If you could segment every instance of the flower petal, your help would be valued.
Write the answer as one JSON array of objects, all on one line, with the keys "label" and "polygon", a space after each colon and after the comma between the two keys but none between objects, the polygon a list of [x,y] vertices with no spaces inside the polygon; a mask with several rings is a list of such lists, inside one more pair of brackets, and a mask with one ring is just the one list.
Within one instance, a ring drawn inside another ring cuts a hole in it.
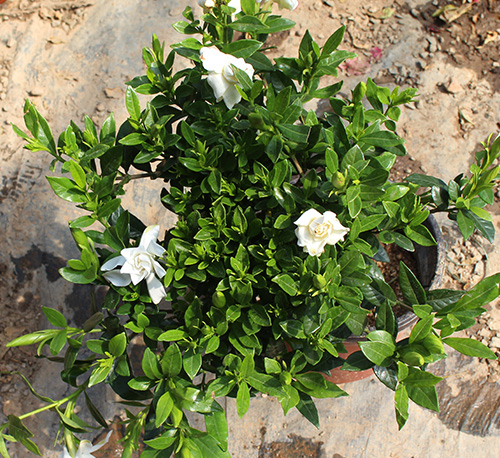
[{"label": "flower petal", "polygon": [[228,6],[235,9],[236,11],[232,14],[239,14],[237,13],[241,12],[241,1],[239,0],[230,0],[228,4],[226,5]]},{"label": "flower petal", "polygon": [[225,93],[232,84],[227,81],[220,73],[212,72],[207,76],[207,81],[211,87],[214,92],[214,95],[217,101],[221,100]]},{"label": "flower petal", "polygon": [[101,267],[101,271],[108,271],[114,269],[118,266],[123,264],[127,261],[126,260],[123,256],[119,255],[117,256],[112,258],[105,262]]},{"label": "flower petal", "polygon": [[65,446],[64,448],[60,455],[60,458],[72,458],[67,449],[66,448]]},{"label": "flower petal", "polygon": [[232,109],[236,103],[237,103],[241,100],[241,96],[237,90],[235,85],[230,85],[227,89],[223,95],[223,99],[228,109]]},{"label": "flower petal", "polygon": [[335,230],[330,233],[326,241],[328,244],[333,245],[343,240],[345,235],[348,233],[348,229],[344,229],[346,230]]},{"label": "flower petal", "polygon": [[115,269],[117,270],[112,270],[103,274],[104,278],[115,286],[121,287],[126,286],[128,286],[131,282],[131,280],[130,275],[122,273],[121,273],[119,269]]},{"label": "flower petal", "polygon": [[221,73],[224,67],[227,63],[227,54],[223,53],[215,46],[205,47],[201,48],[200,53],[200,58],[202,62],[203,66],[207,71],[212,72]]},{"label": "flower petal", "polygon": [[164,268],[156,261],[153,261],[153,266],[157,277],[161,279],[162,278],[165,276],[166,272]]},{"label": "flower petal", "polygon": [[161,281],[156,278],[154,274],[151,274],[146,280],[149,294],[154,304],[158,304],[166,295],[165,289]]},{"label": "flower petal", "polygon": [[298,0],[275,0],[276,3],[278,3],[280,10],[284,8],[289,10],[292,11],[298,6]]},{"label": "flower petal", "polygon": [[144,231],[142,235],[140,240],[139,247],[144,248],[142,249],[147,249],[151,242],[156,242],[159,234],[160,229],[160,225],[151,225],[153,226],[148,226]]},{"label": "flower petal", "polygon": [[163,254],[166,250],[160,245],[154,241],[152,241],[148,246],[146,250],[147,250],[147,252],[155,256],[161,257]]},{"label": "flower petal", "polygon": [[299,226],[307,226],[315,219],[319,217],[321,217],[321,213],[314,209],[309,209],[298,218],[294,223],[295,224]]},{"label": "flower petal", "polygon": [[111,435],[113,431],[109,431],[105,438],[101,441],[94,445],[92,447],[90,451],[92,453],[100,449],[101,448],[108,442]]},{"label": "flower petal", "polygon": [[326,240],[322,239],[322,240],[313,241],[309,241],[305,247],[304,245],[304,251],[306,251],[309,255],[314,256],[319,256],[323,253],[325,245],[326,245]]}]

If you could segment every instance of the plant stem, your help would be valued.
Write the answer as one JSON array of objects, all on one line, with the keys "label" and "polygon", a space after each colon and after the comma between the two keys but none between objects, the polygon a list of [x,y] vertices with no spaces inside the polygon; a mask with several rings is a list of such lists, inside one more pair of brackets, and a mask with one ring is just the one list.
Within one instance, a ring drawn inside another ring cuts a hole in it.
[{"label": "plant stem", "polygon": [[83,386],[76,391],[70,395],[58,401],[55,401],[51,404],[49,404],[45,406],[34,410],[25,414],[19,416],[19,419],[22,420],[29,417],[50,409],[56,408],[71,400],[74,396],[78,397],[83,390]]},{"label": "plant stem", "polygon": [[297,156],[292,156],[292,160],[298,171],[301,176],[304,174],[303,170],[301,166],[296,157]]}]

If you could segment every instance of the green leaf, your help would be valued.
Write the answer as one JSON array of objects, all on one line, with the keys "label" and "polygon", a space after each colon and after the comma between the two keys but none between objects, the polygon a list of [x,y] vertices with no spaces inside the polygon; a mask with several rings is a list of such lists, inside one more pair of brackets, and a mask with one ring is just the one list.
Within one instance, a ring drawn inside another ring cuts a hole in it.
[{"label": "green leaf", "polygon": [[471,236],[474,231],[474,223],[472,219],[466,216],[465,212],[460,210],[457,214],[457,223],[462,234],[465,240],[466,240]]},{"label": "green leaf", "polygon": [[147,347],[144,352],[142,360],[142,369],[144,373],[149,379],[153,380],[157,380],[162,378],[162,374],[160,368],[157,357],[151,350],[151,349]]},{"label": "green leaf", "polygon": [[77,163],[73,161],[69,161],[69,168],[71,175],[77,186],[83,190],[87,189],[86,188],[86,176],[85,172],[81,166]]},{"label": "green leaf", "polygon": [[482,280],[470,290],[466,293],[454,304],[452,303],[441,309],[437,315],[442,316],[449,313],[454,313],[462,311],[477,309],[487,304],[497,298],[500,293],[500,273],[487,277]]},{"label": "green leaf", "polygon": [[168,330],[163,333],[158,337],[158,341],[165,341],[172,342],[187,339],[188,335],[184,330],[180,329],[170,329],[172,330]]},{"label": "green leaf", "polygon": [[131,86],[128,85],[126,95],[126,107],[129,114],[132,119],[136,121],[140,121],[141,112],[140,103],[137,94]]},{"label": "green leaf", "polygon": [[375,131],[362,135],[359,139],[359,141],[372,146],[384,148],[392,147],[400,145],[404,143],[404,140],[392,132],[390,131]]},{"label": "green leaf", "polygon": [[436,245],[436,241],[430,232],[426,227],[422,225],[413,227],[406,225],[404,229],[406,236],[418,244],[424,246],[432,246]]},{"label": "green leaf", "polygon": [[400,431],[408,419],[409,397],[405,385],[400,383],[397,388],[395,392],[395,408],[396,418],[398,425]]},{"label": "green leaf", "polygon": [[251,32],[258,32],[266,29],[266,25],[255,16],[244,16],[235,21],[230,23],[229,25],[232,29],[237,31],[246,33]]},{"label": "green leaf", "polygon": [[161,366],[163,374],[169,376],[174,376],[179,375],[182,369],[182,356],[181,351],[177,344],[171,344],[166,350],[161,360]]},{"label": "green leaf", "polygon": [[372,362],[379,366],[385,366],[388,364],[389,358],[393,355],[396,348],[393,336],[386,331],[380,330],[370,332],[367,336],[370,341],[362,341],[358,343],[364,355]]},{"label": "green leaf", "polygon": [[443,378],[435,375],[429,372],[424,371],[410,366],[408,374],[404,379],[404,383],[408,386],[430,387],[435,385],[440,382]]},{"label": "green leaf", "polygon": [[174,405],[173,399],[170,393],[166,391],[159,399],[156,408],[156,413],[155,424],[157,428],[164,423],[170,414]]},{"label": "green leaf", "polygon": [[251,56],[261,47],[263,43],[257,40],[247,39],[243,39],[245,40],[240,40],[230,43],[223,48],[222,51],[227,54],[230,54],[236,57],[245,59]]},{"label": "green leaf", "polygon": [[277,276],[276,276],[271,280],[276,283],[290,296],[294,296],[297,294],[298,290],[297,286],[294,280],[287,274],[281,274]]},{"label": "green leaf", "polygon": [[7,449],[4,438],[2,433],[0,431],[0,454],[1,454],[3,458],[10,458],[10,456]]},{"label": "green leaf", "polygon": [[100,412],[97,408],[93,403],[90,398],[84,390],[85,399],[87,407],[89,411],[95,420],[104,428],[108,428],[109,426],[104,418]]},{"label": "green leaf", "polygon": [[299,143],[307,143],[307,142],[311,128],[309,126],[288,124],[278,124],[277,126],[280,132],[288,139],[294,142]]},{"label": "green leaf", "polygon": [[192,437],[194,442],[202,454],[199,458],[203,457],[218,458],[231,458],[227,451],[222,450],[216,439],[210,435],[196,435]]},{"label": "green leaf", "polygon": [[303,325],[300,321],[291,319],[290,320],[286,320],[279,323],[281,327],[289,336],[294,337],[299,339],[303,339],[306,337],[304,332]]},{"label": "green leaf", "polygon": [[343,81],[341,81],[336,83],[320,89],[310,92],[310,96],[314,98],[327,99],[334,96],[336,94],[341,90],[343,83]]},{"label": "green leaf", "polygon": [[110,372],[114,361],[114,357],[106,359],[102,360],[99,360],[97,365],[94,369],[89,379],[89,387],[93,386],[104,381]]},{"label": "green leaf", "polygon": [[108,347],[109,351],[113,356],[118,357],[122,355],[125,351],[127,344],[127,337],[125,332],[115,335],[109,342]]},{"label": "green leaf", "polygon": [[191,380],[196,376],[201,367],[202,361],[201,354],[197,353],[192,349],[190,349],[185,352],[183,360],[183,367],[186,373]]},{"label": "green leaf", "polygon": [[386,216],[383,214],[376,215],[378,214],[374,215],[370,215],[366,217],[361,220],[360,232],[365,232],[374,229],[384,220]]},{"label": "green leaf", "polygon": [[496,360],[497,358],[494,352],[485,345],[480,342],[475,340],[471,338],[458,338],[450,337],[443,339],[443,342],[461,353],[467,356],[483,358]]},{"label": "green leaf", "polygon": [[120,207],[121,203],[121,199],[117,198],[114,199],[109,201],[103,205],[98,208],[97,212],[97,216],[100,218],[106,218],[110,216]]},{"label": "green leaf", "polygon": [[250,401],[250,392],[247,383],[243,381],[239,385],[236,398],[237,406],[237,412],[240,418],[243,417],[248,410]]},{"label": "green leaf", "polygon": [[116,125],[115,118],[112,112],[106,119],[102,125],[100,136],[100,142],[112,145],[114,144],[116,133]]},{"label": "green leaf", "polygon": [[446,184],[443,180],[430,176],[419,174],[412,174],[405,178],[405,181],[416,184],[423,187],[436,187],[441,188],[446,190],[448,188]]},{"label": "green leaf", "polygon": [[313,400],[312,400],[311,396],[301,392],[300,394],[300,400],[297,405],[297,408],[302,415],[317,428],[320,428],[318,412]]},{"label": "green leaf", "polygon": [[232,66],[233,72],[240,85],[243,90],[248,92],[251,91],[253,84],[251,79],[249,75],[244,71],[233,65]]},{"label": "green leaf", "polygon": [[343,26],[338,29],[328,38],[323,47],[321,53],[320,58],[324,58],[329,56],[332,52],[336,50],[341,43],[342,42],[345,30],[345,26]]},{"label": "green leaf", "polygon": [[[177,438],[177,429],[170,429],[164,433],[152,439],[144,440],[145,444],[153,449],[163,451],[163,454],[156,455],[158,458],[165,454],[166,450],[176,442]],[[158,422],[157,427],[161,425],[163,422],[159,423]],[[141,456],[145,456],[142,453]]]},{"label": "green leaf", "polygon": [[[495,227],[493,223],[487,219],[486,215],[485,215],[477,210],[483,210],[476,207],[472,207],[471,211],[465,210],[461,211],[474,223],[475,226],[481,233],[490,243],[494,243],[495,231]],[[485,211],[489,217],[489,213]]]},{"label": "green leaf", "polygon": [[66,329],[62,329],[57,333],[51,341],[49,345],[50,350],[52,354],[54,356],[58,354],[62,349],[65,345],[67,340],[67,331]]},{"label": "green leaf", "polygon": [[133,132],[122,138],[119,141],[120,144],[128,146],[133,146],[140,145],[149,141],[149,137],[145,134],[136,132]]},{"label": "green leaf", "polygon": [[404,298],[410,305],[417,304],[426,304],[426,295],[425,290],[411,270],[400,260],[399,280]]},{"label": "green leaf", "polygon": [[439,412],[439,404],[436,389],[434,386],[428,386],[424,387],[416,386],[407,386],[408,395],[412,401],[419,405],[423,407],[434,411]]},{"label": "green leaf", "polygon": [[88,199],[84,192],[79,189],[73,181],[65,177],[55,177],[47,176],[47,180],[48,180],[51,187],[57,196],[67,201],[78,203],[86,202]]},{"label": "green leaf", "polygon": [[[205,424],[207,433],[216,439],[219,445],[223,451],[227,451],[228,441],[228,426],[225,409],[220,408],[220,410],[212,409],[211,413],[204,416],[205,420]],[[214,401],[214,402],[217,406],[219,404]]]},{"label": "green leaf", "polygon": [[409,343],[412,344],[418,342],[422,340],[429,335],[431,331],[434,318],[432,315],[430,315],[420,320],[419,320],[412,330],[409,339]]},{"label": "green leaf", "polygon": [[42,456],[37,446],[30,439],[34,435],[25,426],[19,418],[13,415],[9,415],[8,420],[7,427],[10,435],[16,440],[22,443],[28,450],[37,455]]},{"label": "green leaf", "polygon": [[44,314],[48,320],[51,324],[57,327],[65,328],[67,327],[67,323],[66,319],[63,314],[58,311],[54,309],[42,306],[42,310]]}]

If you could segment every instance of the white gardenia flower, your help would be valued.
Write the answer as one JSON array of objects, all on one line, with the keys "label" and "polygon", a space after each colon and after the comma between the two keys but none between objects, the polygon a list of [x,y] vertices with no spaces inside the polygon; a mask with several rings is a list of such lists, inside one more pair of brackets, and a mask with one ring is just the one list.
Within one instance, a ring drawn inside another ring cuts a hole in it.
[{"label": "white gardenia flower", "polygon": [[[198,0],[198,3],[205,11],[206,12],[211,9],[215,7],[215,5],[216,5],[214,0]],[[233,14],[233,20],[235,15],[241,12],[241,0],[230,0],[228,4],[226,5],[228,6],[235,9],[236,10]]]},{"label": "white gardenia flower", "polygon": [[[141,280],[146,280],[148,291],[153,303],[158,304],[166,294],[163,284],[160,280],[166,273],[164,269],[155,259],[163,255],[166,250],[156,242],[160,229],[158,225],[147,227],[141,237],[139,246],[134,248],[126,248],[121,250],[120,255],[109,260],[102,265],[101,270],[105,272],[103,275],[109,282],[118,287],[126,286],[132,283],[136,286]],[[116,269],[119,266],[123,267]]]},{"label": "white gardenia flower", "polygon": [[214,0],[198,0],[198,4],[205,9],[210,9],[216,6]]},{"label": "white gardenia flower", "polygon": [[349,230],[340,223],[335,213],[327,211],[323,214],[314,209],[310,209],[303,213],[295,223],[298,227],[296,228],[295,233],[298,239],[298,246],[303,247],[304,251],[313,256],[320,256],[323,252],[326,244],[333,245],[342,240]]},{"label": "white gardenia flower", "polygon": [[254,72],[252,65],[246,63],[244,59],[235,57],[229,54],[222,53],[216,46],[204,47],[200,49],[200,57],[204,67],[209,73],[207,77],[207,81],[212,88],[217,101],[223,100],[227,107],[230,109],[242,99],[236,88],[238,81],[235,76],[232,67],[233,66],[243,70],[252,80]]},{"label": "white gardenia flower", "polygon": [[[93,445],[90,441],[86,440],[82,440],[79,445],[77,452],[74,458],[96,458],[91,454],[98,450],[105,445],[108,441],[112,431],[110,431],[104,440],[95,445]],[[65,446],[63,451],[60,456],[60,458],[72,458]]]},{"label": "white gardenia flower", "polygon": [[266,0],[264,1],[260,0],[256,0],[258,4],[259,3],[262,3],[262,7],[264,10],[269,9],[272,2],[277,3],[280,9],[288,9],[292,12],[298,5],[298,0]]},{"label": "white gardenia flower", "polygon": [[280,9],[288,9],[291,11],[293,11],[298,5],[298,0],[274,0],[275,3],[278,3]]},{"label": "white gardenia flower", "polygon": [[228,4],[226,5],[228,6],[235,9],[236,10],[233,14],[235,15],[241,12],[242,11],[241,6],[241,0],[230,0]]}]

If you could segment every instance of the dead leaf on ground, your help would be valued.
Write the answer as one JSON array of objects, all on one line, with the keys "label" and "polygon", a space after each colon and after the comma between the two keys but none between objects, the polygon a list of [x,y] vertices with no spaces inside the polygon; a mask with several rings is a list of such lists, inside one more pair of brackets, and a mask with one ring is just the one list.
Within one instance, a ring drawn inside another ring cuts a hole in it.
[{"label": "dead leaf on ground", "polygon": [[463,15],[471,11],[473,5],[468,3],[458,7],[454,6],[456,5],[449,4],[442,7],[435,11],[432,16],[435,17],[439,16],[447,22],[450,23],[458,19]]},{"label": "dead leaf on ground", "polygon": [[50,43],[53,44],[63,44],[66,42],[60,38],[56,37],[50,37],[46,40]]},{"label": "dead leaf on ground", "polygon": [[366,14],[371,17],[382,20],[390,18],[395,12],[395,8],[386,7],[374,13],[368,12]]},{"label": "dead leaf on ground", "polygon": [[488,31],[484,40],[480,46],[478,47],[480,48],[488,44],[488,43],[492,43],[496,42],[500,40],[500,34],[496,31]]}]

